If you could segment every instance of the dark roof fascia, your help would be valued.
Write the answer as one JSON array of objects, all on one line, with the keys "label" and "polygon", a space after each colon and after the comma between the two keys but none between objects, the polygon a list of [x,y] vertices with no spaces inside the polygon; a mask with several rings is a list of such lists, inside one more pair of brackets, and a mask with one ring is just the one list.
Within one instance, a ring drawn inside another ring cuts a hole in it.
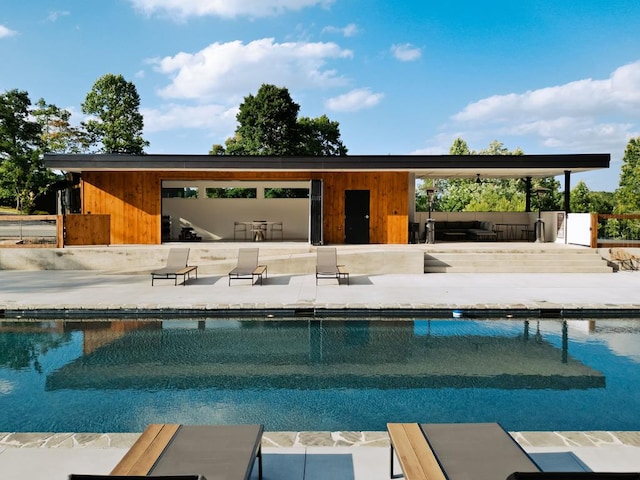
[{"label": "dark roof fascia", "polygon": [[44,154],[44,164],[49,168],[68,171],[117,170],[205,170],[301,171],[390,170],[400,171],[405,170],[436,169],[511,168],[515,169],[548,167],[561,170],[609,168],[611,154],[510,155],[358,155],[327,157],[295,156],[287,157],[257,156],[172,155],[161,154],[137,155],[85,154],[78,155],[62,154]]}]

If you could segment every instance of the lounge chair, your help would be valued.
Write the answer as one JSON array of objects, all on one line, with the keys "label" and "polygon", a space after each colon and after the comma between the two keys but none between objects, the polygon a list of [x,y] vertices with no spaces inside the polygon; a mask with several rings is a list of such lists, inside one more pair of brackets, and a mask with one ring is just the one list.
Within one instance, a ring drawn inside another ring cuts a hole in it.
[{"label": "lounge chair", "polygon": [[337,265],[337,251],[335,247],[318,247],[317,250],[316,277],[316,286],[318,283],[318,279],[323,278],[335,278],[339,284],[341,279],[346,279],[348,285],[349,283],[349,274],[343,265]]},{"label": "lounge chair", "polygon": [[151,424],[147,428],[112,471],[110,476],[148,476],[152,477],[190,475],[197,479],[200,474],[203,478],[231,480],[248,480],[257,460],[258,464],[258,478],[262,479],[262,463],[261,442],[264,429],[263,425],[197,425]]},{"label": "lounge chair", "polygon": [[174,279],[174,285],[177,285],[179,276],[182,276],[182,285],[184,286],[190,278],[191,273],[194,272],[197,280],[197,266],[189,266],[188,264],[189,248],[171,248],[169,251],[167,260],[164,268],[151,272],[152,286],[154,285],[154,279]]},{"label": "lounge chair", "polygon": [[387,425],[391,443],[391,478],[395,478],[394,471],[394,450],[396,453],[406,480],[443,479],[453,480],[473,478],[475,480],[504,480],[514,472],[539,472],[540,468],[498,423],[433,424],[391,424]]},{"label": "lounge chair", "polygon": [[259,248],[240,248],[238,254],[237,266],[229,272],[228,277],[230,286],[231,280],[244,279],[251,279],[253,285],[256,278],[258,278],[261,286],[263,283],[263,276],[267,277],[267,266],[258,264]]}]

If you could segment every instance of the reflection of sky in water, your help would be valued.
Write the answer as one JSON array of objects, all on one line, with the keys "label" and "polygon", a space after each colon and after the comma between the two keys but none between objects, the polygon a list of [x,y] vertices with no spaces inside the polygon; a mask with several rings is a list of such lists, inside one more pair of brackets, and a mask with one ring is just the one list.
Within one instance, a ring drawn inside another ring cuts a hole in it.
[{"label": "reflection of sky in water", "polygon": [[[606,376],[606,387],[579,389],[530,388],[481,388],[473,386],[473,379],[466,379],[464,388],[388,388],[384,385],[354,388],[347,383],[339,388],[309,388],[309,379],[299,379],[300,384],[285,388],[243,384],[231,389],[208,385],[195,388],[129,385],[115,388],[119,379],[107,380],[99,376],[125,373],[130,354],[124,358],[117,346],[141,335],[150,352],[159,351],[162,359],[156,363],[150,362],[143,367],[154,371],[171,368],[170,361],[175,363],[172,375],[178,377],[209,354],[218,362],[215,352],[193,352],[204,334],[223,340],[237,338],[235,344],[225,346],[232,354],[281,361],[272,369],[277,370],[300,361],[273,353],[279,348],[284,352],[303,352],[311,345],[314,350],[310,363],[322,371],[331,367],[330,358],[351,357],[350,344],[374,358],[380,357],[379,368],[384,368],[386,358],[393,358],[403,340],[416,345],[437,345],[448,337],[504,338],[517,339],[525,335],[524,320],[465,320],[406,322],[405,328],[382,334],[380,329],[395,329],[394,322],[356,322],[350,331],[339,331],[335,323],[324,322],[322,327],[306,328],[306,322],[281,322],[278,332],[256,329],[245,322],[216,320],[162,322],[162,330],[127,333],[124,337],[111,340],[91,354],[82,356],[88,336],[78,330],[63,334],[53,333],[37,337],[44,347],[27,369],[0,366],[0,431],[93,431],[98,432],[141,431],[149,423],[263,423],[268,430],[384,430],[386,423],[399,421],[444,422],[498,421],[510,430],[640,430],[640,388],[639,322],[635,320],[597,320],[595,330],[590,332],[586,321],[568,321],[568,352],[571,358]],[[562,321],[557,320],[531,320],[528,324],[528,337],[534,341],[537,335],[559,358],[563,343]],[[68,370],[77,381],[116,382],[111,388],[73,387],[48,388],[46,384]],[[384,339],[372,352],[367,350],[378,334]],[[166,358],[162,357],[166,344],[176,343]],[[318,349],[323,349],[328,360],[319,359]],[[299,337],[305,341],[295,346],[290,340]],[[280,336],[288,341],[278,343],[271,340]],[[331,338],[344,340],[337,346],[332,344]]]}]

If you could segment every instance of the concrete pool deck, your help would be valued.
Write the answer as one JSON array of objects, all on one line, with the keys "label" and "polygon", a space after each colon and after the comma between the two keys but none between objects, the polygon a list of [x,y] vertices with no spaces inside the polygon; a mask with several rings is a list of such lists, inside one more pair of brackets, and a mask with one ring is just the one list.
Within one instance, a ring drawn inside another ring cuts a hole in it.
[{"label": "concrete pool deck", "polygon": [[42,271],[2,270],[0,274],[0,315],[9,318],[45,315],[62,317],[66,315],[157,314],[168,313],[199,316],[218,313],[249,312],[258,316],[269,310],[305,311],[309,309],[327,312],[353,310],[442,315],[450,315],[452,310],[471,310],[500,315],[510,313],[538,316],[546,314],[564,316],[612,315],[639,316],[640,312],[640,272],[624,271],[613,273],[532,273],[528,274],[504,273],[385,274],[381,275],[351,275],[350,285],[340,284],[331,279],[320,280],[318,286],[314,275],[269,275],[262,285],[251,286],[249,279],[236,281],[229,287],[227,275],[201,275],[184,286],[175,286],[172,280],[157,281],[152,288],[149,274],[115,274],[97,271],[46,270]]}]

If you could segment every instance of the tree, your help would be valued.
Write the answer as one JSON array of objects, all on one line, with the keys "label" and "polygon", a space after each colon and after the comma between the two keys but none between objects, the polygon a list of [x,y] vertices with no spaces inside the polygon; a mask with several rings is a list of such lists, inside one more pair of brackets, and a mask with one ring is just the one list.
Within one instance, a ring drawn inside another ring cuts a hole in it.
[{"label": "tree", "polygon": [[615,213],[635,213],[640,212],[640,137],[630,139],[625,150],[618,188],[615,192]]},{"label": "tree", "polygon": [[36,121],[32,120],[31,103],[27,92],[14,89],[0,95],[0,198],[13,200],[17,209],[23,212],[29,212],[36,197],[44,192],[49,184],[55,179],[53,173],[44,167],[40,158],[42,143],[42,126]]},{"label": "tree", "polygon": [[301,137],[300,146],[300,154],[312,156],[343,156],[347,154],[347,149],[342,142],[340,138],[339,123],[335,121],[331,121],[325,114],[317,118],[301,117],[298,122]]},{"label": "tree", "polygon": [[298,118],[300,106],[293,101],[287,89],[263,83],[256,95],[248,95],[241,104],[237,115],[238,125],[233,136],[225,141],[225,147],[214,145],[209,154],[285,156],[292,155],[325,156],[346,155],[347,150],[340,138],[339,123],[330,120],[325,114],[318,118]]},{"label": "tree", "polygon": [[90,144],[90,139],[88,134],[84,129],[71,126],[70,120],[71,114],[68,110],[62,109],[52,104],[48,104],[41,98],[36,104],[37,108],[31,112],[37,122],[41,125],[42,129],[41,137],[42,141],[42,148],[45,153],[83,153],[88,151]]},{"label": "tree", "polygon": [[87,130],[92,137],[92,144],[102,143],[102,152],[141,155],[149,144],[142,136],[143,128],[143,118],[139,111],[140,99],[135,86],[132,82],[127,82],[122,75],[106,74],[98,79],[93,85],[92,90],[88,93],[82,106],[83,113],[94,116],[84,124]]}]

